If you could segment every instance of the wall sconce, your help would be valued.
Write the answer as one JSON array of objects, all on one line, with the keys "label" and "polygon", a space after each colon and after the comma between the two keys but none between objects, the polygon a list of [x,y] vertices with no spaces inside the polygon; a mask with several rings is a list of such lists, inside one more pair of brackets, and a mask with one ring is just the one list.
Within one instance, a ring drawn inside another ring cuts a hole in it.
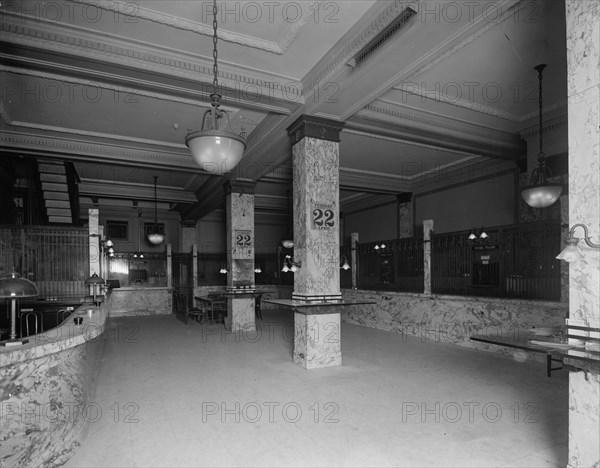
[{"label": "wall sconce", "polygon": [[591,240],[588,234],[588,229],[586,225],[582,224],[575,224],[569,231],[567,240],[566,241],[567,245],[556,257],[556,259],[563,260],[569,263],[578,260],[581,254],[578,248],[578,244],[580,239],[574,236],[574,232],[577,227],[582,227],[584,231],[584,242],[590,247],[596,249],[600,249],[600,245],[594,244]]},{"label": "wall sconce", "polygon": [[283,267],[281,271],[286,273],[290,271],[292,272],[296,272],[300,267],[301,269],[301,262],[299,261],[294,261],[290,255],[286,255],[284,259],[283,266]]},{"label": "wall sconce", "polygon": [[471,231],[468,237],[468,240],[485,239],[489,237],[487,233],[485,232],[483,228],[480,229],[482,230],[475,232],[477,231],[471,230]]},{"label": "wall sconce", "polygon": [[382,241],[380,245],[378,242],[377,242],[374,247],[375,250],[385,249],[386,247],[386,243],[385,245]]},{"label": "wall sconce", "polygon": [[347,261],[347,259],[345,255],[343,257],[342,255],[342,260],[340,266],[340,268],[344,270],[348,270],[351,268]]},{"label": "wall sconce", "polygon": [[225,265],[223,264],[222,264],[220,269],[219,272],[221,274],[227,274],[228,272],[228,270],[227,270]]},{"label": "wall sconce", "polygon": [[255,274],[259,274],[262,273],[262,269],[261,269],[260,265],[257,265],[255,269],[254,270]]}]

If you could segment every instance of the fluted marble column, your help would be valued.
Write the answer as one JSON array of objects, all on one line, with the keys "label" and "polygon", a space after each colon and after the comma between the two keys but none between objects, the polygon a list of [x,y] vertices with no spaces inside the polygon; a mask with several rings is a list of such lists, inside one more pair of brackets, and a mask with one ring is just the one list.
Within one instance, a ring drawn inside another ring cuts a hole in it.
[{"label": "fluted marble column", "polygon": [[227,264],[228,273],[227,280],[227,288],[229,292],[240,293],[240,296],[229,296],[227,302],[228,313],[226,327],[232,331],[255,331],[255,318],[254,297],[249,295],[241,295],[242,291],[249,292],[255,290],[254,256],[254,194],[255,182],[247,179],[235,179],[227,181],[224,185],[226,196]]},{"label": "fluted marble column", "polygon": [[[569,222],[571,226],[580,222],[588,225],[593,242],[598,243],[600,238],[600,134],[599,130],[600,72],[600,41],[599,37],[600,21],[600,4],[595,0],[566,0],[568,91],[569,159]],[[583,372],[569,372],[569,467],[585,467],[600,466],[600,456],[599,443],[600,379],[597,373],[589,373],[587,379]],[[569,264],[569,319],[580,320],[589,326],[597,326],[600,321],[600,251],[591,249],[580,242],[583,259]],[[582,237],[582,233],[578,231],[575,236]]]}]

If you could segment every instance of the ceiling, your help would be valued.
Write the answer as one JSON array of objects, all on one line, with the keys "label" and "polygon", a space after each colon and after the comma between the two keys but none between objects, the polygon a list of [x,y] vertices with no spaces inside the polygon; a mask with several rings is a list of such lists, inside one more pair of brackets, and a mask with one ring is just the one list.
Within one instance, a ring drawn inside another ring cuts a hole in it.
[{"label": "ceiling", "polygon": [[[511,167],[527,153],[520,133],[537,122],[537,63],[548,63],[544,76],[544,111],[549,117],[566,115],[566,65],[564,1],[511,0],[440,2],[436,1],[406,2],[383,0],[268,2],[219,1],[219,83],[223,88],[224,107],[231,112],[231,129],[248,134],[248,145],[243,160],[230,176],[257,180],[256,212],[285,213],[291,182],[291,147],[286,128],[303,113],[345,121],[340,144],[340,208],[346,212],[381,204],[399,194],[426,190],[428,176],[436,171],[501,163]],[[194,163],[184,142],[187,133],[198,128],[212,88],[212,2],[186,0],[154,1],[71,0],[67,1],[1,0],[0,75],[2,83],[0,149],[3,155],[32,155],[73,160],[81,180],[82,201],[99,198],[100,206],[153,199],[153,175],[158,175],[158,197],[185,220],[196,220],[224,206],[223,177],[202,173]],[[415,14],[395,32],[387,34],[364,60],[356,60],[357,54],[408,10]]]}]

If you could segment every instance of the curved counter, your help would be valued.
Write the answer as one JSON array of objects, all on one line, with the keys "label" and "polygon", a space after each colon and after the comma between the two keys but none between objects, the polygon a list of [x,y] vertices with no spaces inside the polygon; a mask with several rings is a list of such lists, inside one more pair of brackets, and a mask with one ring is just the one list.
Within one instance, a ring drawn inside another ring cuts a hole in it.
[{"label": "curved counter", "polygon": [[[66,462],[77,448],[84,437],[89,423],[97,416],[98,409],[94,401],[98,371],[104,340],[103,334],[107,327],[108,309],[105,301],[100,307],[84,303],[58,327],[37,335],[30,336],[28,343],[18,347],[0,347],[0,425],[2,429],[0,440],[0,467],[37,466],[58,466]],[[82,319],[81,325],[75,325],[74,320],[77,316]]]}]

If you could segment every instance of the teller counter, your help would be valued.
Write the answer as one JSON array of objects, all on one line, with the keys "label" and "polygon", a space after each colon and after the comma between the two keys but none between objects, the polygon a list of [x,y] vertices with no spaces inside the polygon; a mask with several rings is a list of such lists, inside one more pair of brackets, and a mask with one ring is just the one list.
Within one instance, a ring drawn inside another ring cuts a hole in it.
[{"label": "teller counter", "polygon": [[60,466],[70,458],[85,436],[90,423],[94,422],[102,410],[94,402],[97,378],[107,325],[108,313],[107,303],[103,302],[98,306],[83,304],[60,325],[43,333],[29,336],[27,344],[0,347],[0,420],[2,431],[0,457],[0,467],[42,466],[47,467]]}]

